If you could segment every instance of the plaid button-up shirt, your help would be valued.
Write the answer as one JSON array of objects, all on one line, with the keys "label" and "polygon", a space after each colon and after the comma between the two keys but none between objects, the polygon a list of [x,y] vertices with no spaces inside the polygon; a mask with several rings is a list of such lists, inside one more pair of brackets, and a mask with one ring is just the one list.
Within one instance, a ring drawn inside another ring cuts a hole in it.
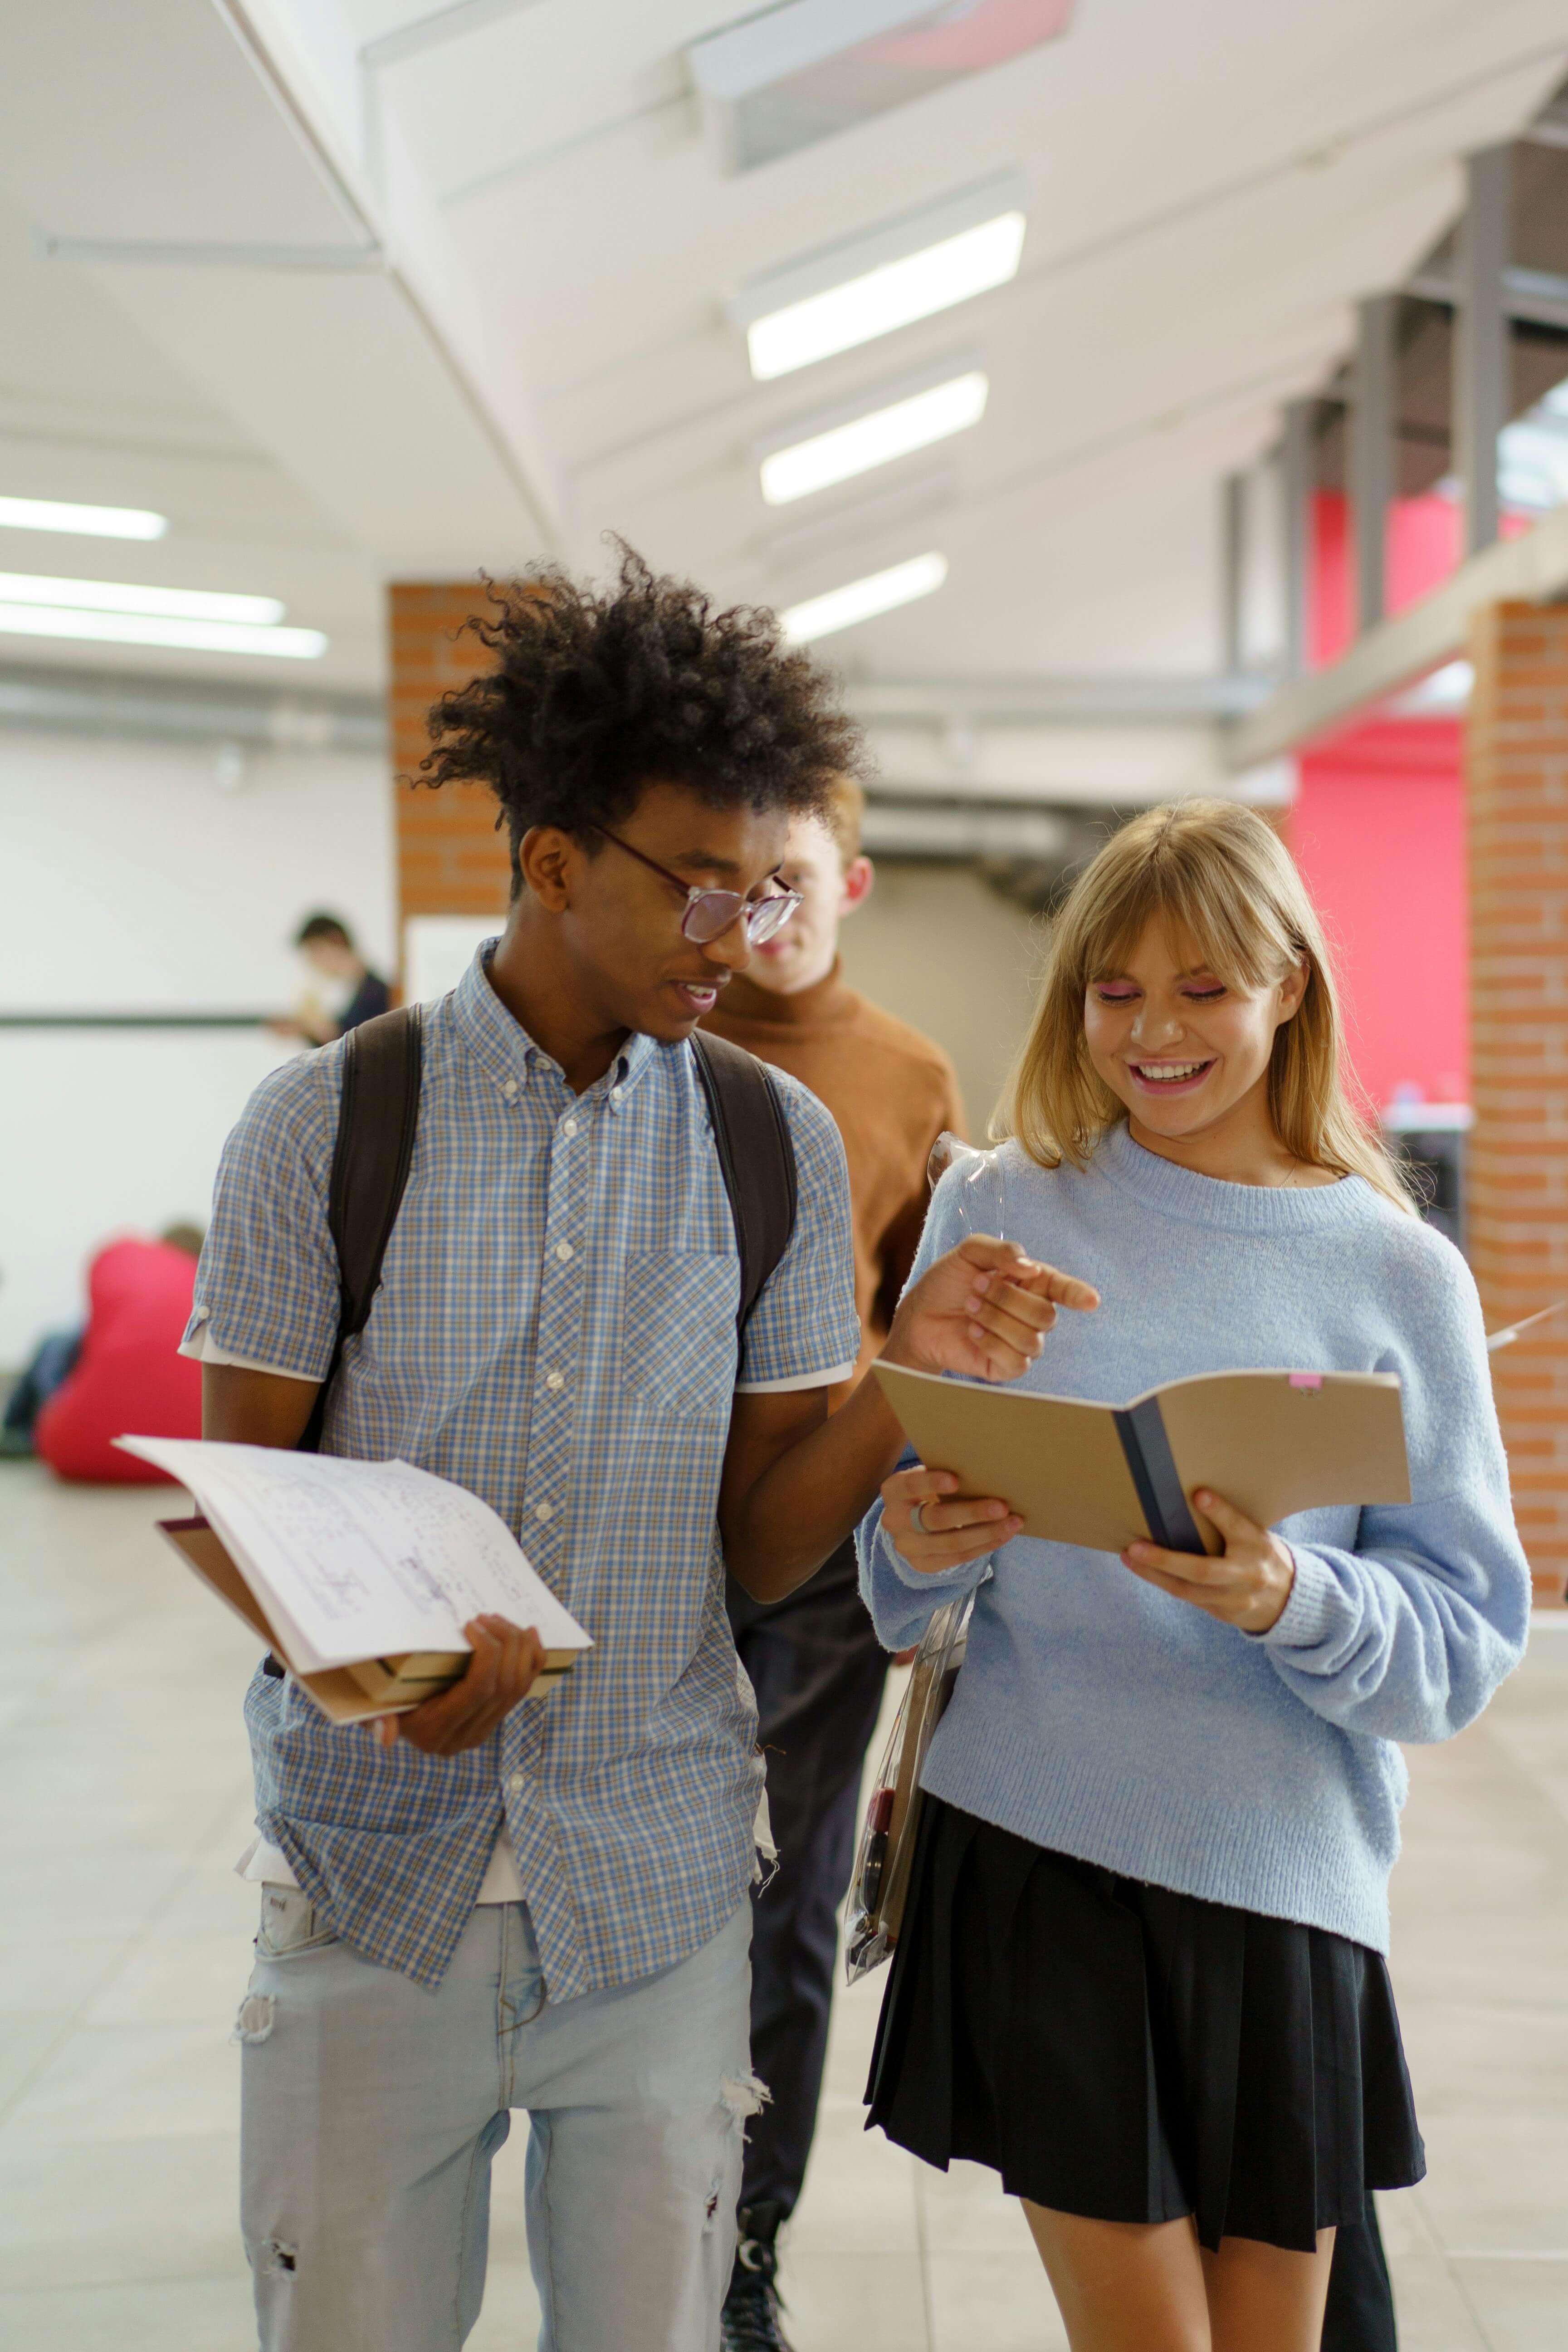
[{"label": "plaid button-up shirt", "polygon": [[[737,1375],[738,1257],[731,1214],[690,1049],[634,1036],[604,1078],[579,1096],[499,1002],[486,977],[487,946],[453,994],[426,1010],[420,1118],[410,1176],[367,1328],[346,1346],[323,1436],[324,1451],[363,1458],[401,1457],[472,1489],[495,1507],[596,1646],[548,1699],[520,1704],[489,1743],[450,1759],[379,1746],[366,1727],[334,1727],[292,1682],[258,1675],[247,1696],[260,1826],[339,1933],[364,1956],[431,1985],[443,1976],[505,1817],[553,2000],[638,1978],[682,1959],[715,1934],[746,1894],[761,1776],[753,1703],[728,1629],[715,1507]],[[187,1346],[319,1381],[330,1369],[339,1286],[325,1209],[341,1086],[341,1047],[294,1060],[262,1082],[225,1149]],[[739,1386],[785,1390],[847,1377],[858,1349],[845,1156],[833,1120],[810,1093],[779,1074],[800,1180],[796,1232],[748,1322]]]}]

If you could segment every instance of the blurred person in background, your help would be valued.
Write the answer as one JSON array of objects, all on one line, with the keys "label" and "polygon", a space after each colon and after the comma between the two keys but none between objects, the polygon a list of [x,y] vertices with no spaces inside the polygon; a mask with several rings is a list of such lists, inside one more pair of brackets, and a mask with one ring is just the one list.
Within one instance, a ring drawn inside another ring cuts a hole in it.
[{"label": "blurred person in background", "polygon": [[388,1009],[392,999],[387,982],[365,963],[345,922],[329,912],[315,912],[305,919],[291,942],[320,985],[306,992],[294,1014],[268,1024],[273,1034],[318,1046],[327,1044]]},{"label": "blurred person in background", "polygon": [[153,1240],[121,1235],[96,1251],[87,1275],[89,1314],[83,1329],[51,1333],[42,1341],[8,1402],[5,1423],[11,1453],[35,1452],[61,1479],[108,1483],[163,1482],[164,1474],[114,1447],[113,1439],[127,1432],[171,1437],[200,1436],[201,1371],[176,1352],[190,1313],[203,1233],[194,1224],[176,1223]]},{"label": "blurred person in background", "polygon": [[[747,2131],[736,2263],[725,2307],[723,2344],[738,2352],[785,2352],[775,2284],[778,2231],[797,2203],[814,2134],[826,2047],[838,1909],[851,1873],[860,1770],[878,1717],[888,1663],[860,1597],[852,1538],[788,1601],[761,1606],[731,1577],[727,1596],[739,1654],[756,1694],[778,1870],[753,1900],[752,2063],[773,2096]],[[747,971],[734,974],[703,1024],[804,1083],[831,1112],[845,1143],[849,1176],[863,1370],[882,1346],[925,1222],[931,1148],[944,1129],[962,1130],[963,1114],[952,1066],[937,1045],[849,989],[840,975],[839,924],[866,900],[875,877],[860,845],[865,797],[852,778],[836,778],[825,815],[792,823],[779,880],[801,898],[793,919],[756,950]]]}]

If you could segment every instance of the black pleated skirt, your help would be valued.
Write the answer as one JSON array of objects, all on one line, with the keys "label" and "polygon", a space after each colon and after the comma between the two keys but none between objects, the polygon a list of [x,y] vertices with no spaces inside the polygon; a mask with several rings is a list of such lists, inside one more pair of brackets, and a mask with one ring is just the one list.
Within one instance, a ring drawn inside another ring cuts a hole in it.
[{"label": "black pleated skirt", "polygon": [[1310,2252],[1320,2229],[1363,2220],[1366,2189],[1407,2187],[1424,2177],[1425,2162],[1387,1969],[1380,1955],[1330,1932],[1153,1887],[1035,1844],[926,1796],[905,1916],[883,2006],[868,2095],[870,2125],[937,2168],[965,2158],[998,2170],[1005,2189],[1051,2210],[1121,2222],[1159,2222],[1192,2215],[1206,2248],[1231,2235]]}]

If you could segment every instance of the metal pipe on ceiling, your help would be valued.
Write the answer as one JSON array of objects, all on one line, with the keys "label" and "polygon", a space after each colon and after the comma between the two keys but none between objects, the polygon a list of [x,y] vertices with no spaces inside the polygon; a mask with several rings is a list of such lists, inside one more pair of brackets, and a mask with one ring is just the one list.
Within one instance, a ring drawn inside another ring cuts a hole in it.
[{"label": "metal pipe on ceiling", "polygon": [[1500,520],[1496,445],[1508,415],[1508,319],[1504,281],[1508,267],[1511,182],[1511,149],[1502,144],[1475,153],[1466,159],[1466,205],[1458,234],[1457,284],[1458,311],[1454,389],[1454,447],[1456,468],[1464,486],[1465,551],[1473,555],[1497,541]]},{"label": "metal pipe on ceiling", "polygon": [[1223,478],[1220,489],[1219,564],[1219,635],[1223,669],[1227,676],[1238,677],[1243,668],[1243,629],[1247,496],[1247,476],[1235,472]]},{"label": "metal pipe on ceiling", "polygon": [[1349,464],[1354,527],[1359,632],[1373,627],[1384,617],[1386,515],[1394,492],[1397,297],[1383,294],[1363,301],[1358,307],[1357,343],[1352,373]]},{"label": "metal pipe on ceiling", "polygon": [[283,696],[180,679],[153,680],[129,674],[94,673],[18,667],[0,669],[0,725],[89,736],[238,746],[281,752],[348,753],[384,756],[389,747],[385,709],[377,698]]},{"label": "metal pipe on ceiling", "polygon": [[1281,538],[1283,569],[1284,666],[1288,677],[1300,677],[1307,667],[1309,604],[1310,504],[1313,485],[1313,423],[1316,403],[1310,399],[1297,399],[1286,404],[1279,467],[1283,525]]},{"label": "metal pipe on ceiling", "polygon": [[[156,740],[236,743],[267,750],[385,754],[389,736],[384,705],[376,696],[287,696],[195,680],[16,665],[0,667],[0,725]],[[1255,709],[1268,693],[1270,680],[1255,675],[1112,675],[1001,678],[849,681],[843,689],[846,705],[862,723],[997,729],[1117,726],[1206,726]]]}]

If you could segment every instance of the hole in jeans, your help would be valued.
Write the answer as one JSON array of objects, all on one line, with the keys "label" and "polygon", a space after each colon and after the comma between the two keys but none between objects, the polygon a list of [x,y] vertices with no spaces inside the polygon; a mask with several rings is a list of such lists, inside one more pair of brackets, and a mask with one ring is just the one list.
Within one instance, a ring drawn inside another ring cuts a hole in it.
[{"label": "hole in jeans", "polygon": [[722,2078],[720,2087],[721,2098],[732,2121],[741,2126],[773,2099],[767,2085],[753,2074],[742,2076]]},{"label": "hole in jeans", "polygon": [[231,2038],[240,2043],[258,2043],[268,2039],[273,2029],[275,2019],[275,1999],[269,1995],[250,1993],[242,2000],[237,2012]]}]

